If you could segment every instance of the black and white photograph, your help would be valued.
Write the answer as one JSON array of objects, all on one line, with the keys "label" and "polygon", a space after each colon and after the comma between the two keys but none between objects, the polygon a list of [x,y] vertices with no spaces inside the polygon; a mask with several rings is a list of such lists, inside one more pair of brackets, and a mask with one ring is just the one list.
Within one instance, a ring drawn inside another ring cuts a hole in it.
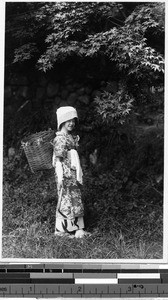
[{"label": "black and white photograph", "polygon": [[153,260],[158,261],[164,258],[164,226],[165,222],[164,171],[165,143],[164,134],[165,88],[165,2],[143,1],[136,2],[118,1],[53,1],[49,2],[45,1],[5,1],[4,52],[3,146],[2,244],[2,259],[106,260]]}]

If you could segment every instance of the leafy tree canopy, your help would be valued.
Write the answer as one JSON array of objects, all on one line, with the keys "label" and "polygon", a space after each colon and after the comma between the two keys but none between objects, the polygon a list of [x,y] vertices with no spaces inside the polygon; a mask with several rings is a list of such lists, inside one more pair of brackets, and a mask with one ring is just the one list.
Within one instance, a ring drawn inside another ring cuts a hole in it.
[{"label": "leafy tree canopy", "polygon": [[64,61],[72,57],[78,57],[82,60],[86,58],[104,57],[115,64],[119,72],[126,76],[139,80],[146,80],[150,81],[164,72],[164,60],[163,56],[164,48],[164,3],[156,2],[149,3],[101,2],[25,2],[6,3],[6,61],[7,65],[14,63],[23,63],[31,60],[38,69],[46,72],[54,67],[55,63]]}]

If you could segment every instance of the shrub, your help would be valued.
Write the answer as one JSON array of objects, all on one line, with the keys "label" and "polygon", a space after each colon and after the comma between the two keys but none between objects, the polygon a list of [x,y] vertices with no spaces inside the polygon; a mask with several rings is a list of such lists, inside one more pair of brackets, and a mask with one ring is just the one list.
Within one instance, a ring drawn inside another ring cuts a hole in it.
[{"label": "shrub", "polygon": [[103,122],[109,125],[121,124],[125,123],[127,118],[131,111],[133,105],[132,104],[134,100],[126,91],[122,88],[114,94],[105,91],[99,96],[97,96],[95,100],[97,112],[100,116]]}]

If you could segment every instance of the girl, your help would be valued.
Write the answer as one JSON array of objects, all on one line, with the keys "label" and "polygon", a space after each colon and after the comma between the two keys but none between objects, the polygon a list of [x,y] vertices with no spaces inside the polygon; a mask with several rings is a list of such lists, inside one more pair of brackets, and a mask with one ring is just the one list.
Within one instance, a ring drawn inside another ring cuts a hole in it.
[{"label": "girl", "polygon": [[80,238],[84,237],[88,233],[84,231],[84,222],[83,218],[84,214],[84,209],[81,197],[80,185],[82,184],[82,171],[79,158],[77,151],[79,136],[73,136],[72,132],[75,126],[75,120],[78,118],[76,109],[70,106],[64,106],[66,107],[61,107],[56,111],[57,119],[57,127],[58,131],[54,140],[53,163],[53,167],[55,168],[55,174],[57,186],[58,197],[58,201],[56,210],[56,214],[55,235],[73,237]]}]

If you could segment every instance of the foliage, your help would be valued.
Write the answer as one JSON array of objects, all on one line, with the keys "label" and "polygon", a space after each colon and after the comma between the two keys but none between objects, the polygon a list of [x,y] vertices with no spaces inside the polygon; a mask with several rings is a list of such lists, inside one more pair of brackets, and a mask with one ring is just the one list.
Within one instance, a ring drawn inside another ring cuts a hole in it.
[{"label": "foliage", "polygon": [[[142,5],[137,5],[133,11],[132,10],[126,18],[124,11],[125,7],[122,3],[109,2],[105,3],[101,2],[94,2],[84,3],[82,2],[46,3],[41,4],[25,4],[25,10],[22,4],[23,15],[17,15],[16,19],[12,20],[7,10],[7,27],[6,32],[10,34],[15,40],[14,47],[14,62],[22,62],[31,58],[38,53],[38,69],[46,71],[54,67],[54,63],[63,61],[71,57],[78,57],[82,60],[87,58],[104,57],[116,64],[119,72],[123,72],[122,77],[129,76],[138,80],[146,80],[150,81],[155,75],[160,76],[159,73],[164,71],[163,48],[160,53],[148,45],[148,37],[149,32],[155,38],[160,35],[163,42],[165,36],[161,36],[164,31],[164,3],[145,3]],[[27,31],[27,23],[32,22],[31,28]],[[23,24],[23,16],[27,22]],[[10,10],[10,3],[6,6]],[[15,24],[15,31],[12,29]],[[28,13],[26,11],[28,6]],[[31,10],[31,14],[28,14]]]},{"label": "foliage", "polygon": [[20,61],[28,60],[32,58],[31,57],[35,54],[34,53],[38,52],[38,50],[35,44],[36,43],[28,43],[30,44],[25,44],[19,48],[14,50],[15,54],[15,57],[13,61],[13,63]]},{"label": "foliage", "polygon": [[[106,56],[108,59],[116,64],[119,72],[123,72],[121,77],[128,76],[135,77],[138,81],[143,79],[150,81],[153,79],[155,72],[164,72],[164,61],[162,55],[155,50],[148,46],[145,34],[149,28],[155,28],[155,32],[163,29],[158,14],[150,13],[150,11],[157,11],[158,5],[145,5],[136,10],[126,20],[124,26],[114,26],[114,24],[105,28],[106,27],[93,31],[89,21],[87,24],[87,20],[92,17],[93,11],[95,15],[94,22],[96,19],[97,6],[101,8],[101,4],[94,3],[85,8],[85,13],[81,10],[83,9],[82,4],[74,4],[81,6],[78,14],[78,8],[69,6],[67,9],[70,13],[65,13],[63,8],[59,6],[60,11],[53,21],[56,26],[53,25],[54,32],[45,39],[48,44],[46,52],[38,61],[39,67],[40,69],[45,70],[52,68],[55,61],[64,60],[68,57],[76,55],[80,57],[97,57]],[[103,5],[103,7],[107,6],[106,10],[101,10],[101,17],[108,16],[107,8],[109,9],[108,5],[115,5],[114,3]],[[78,29],[74,26],[76,18],[81,20],[80,27],[79,25]],[[132,21],[137,13],[139,13],[135,25]],[[77,29],[80,33],[80,40],[76,35]],[[74,21],[74,11],[76,16]],[[88,27],[84,28],[86,23]],[[95,25],[99,28],[98,24]]]},{"label": "foliage", "polygon": [[18,149],[19,149],[21,144],[21,140],[25,137],[29,136],[30,134],[38,132],[44,130],[48,130],[48,129],[53,127],[51,123],[51,111],[47,108],[49,107],[45,107],[45,110],[41,108],[32,109],[31,111],[27,110],[19,112],[16,112],[15,116],[10,116],[10,118],[5,116],[4,123],[4,133],[5,131],[4,140],[4,146],[8,148],[12,146],[17,148]]},{"label": "foliage", "polygon": [[124,76],[128,76],[132,78],[134,77],[137,81],[146,79],[149,83],[154,78],[154,74],[156,71],[160,72],[164,72],[164,61],[162,55],[158,54],[155,50],[147,46],[146,39],[142,36],[138,34],[134,33],[133,28],[124,28],[124,30],[120,30],[116,33],[115,38],[111,40],[111,46],[109,47],[110,55],[111,60],[116,62],[119,70],[123,72]]},{"label": "foliage", "polygon": [[[148,237],[149,240],[152,240],[151,231],[157,235],[158,229],[161,223],[157,221],[161,212],[162,202],[162,196],[154,189],[152,185],[137,182],[137,180],[131,177],[131,173],[123,162],[119,162],[112,171],[100,172],[93,178],[93,174],[87,173],[84,192],[83,195],[85,202],[87,212],[85,218],[88,225],[94,227],[92,228],[98,227],[99,231],[108,232],[112,226],[114,231],[122,231],[124,235],[129,239],[135,240],[140,237],[139,232],[141,229],[144,237]],[[154,216],[150,220],[148,219],[149,215]],[[157,215],[157,211],[156,208],[159,209],[159,215]],[[134,228],[134,232],[131,231],[132,225]],[[156,223],[153,223],[154,219]],[[147,228],[150,228],[149,232]]]},{"label": "foliage", "polygon": [[136,33],[140,31],[144,33],[142,34],[147,34],[147,32],[152,30],[152,35],[157,35],[160,33],[164,33],[165,28],[164,19],[165,7],[164,3],[157,3],[156,1],[155,5],[148,3],[148,5],[141,5],[137,6],[133,12],[128,17],[125,23],[128,26],[132,25]]},{"label": "foliage", "polygon": [[23,3],[16,2],[12,3],[6,3],[6,17],[5,38],[5,42],[6,54],[5,58],[6,62],[6,67],[11,68],[13,63],[27,60],[34,59],[34,54],[36,56],[40,51],[41,46],[41,41],[44,37],[44,25],[36,21],[35,15],[38,10],[42,5],[40,2],[38,3],[27,2]]},{"label": "foliage", "polygon": [[138,134],[135,147],[134,158],[134,169],[137,170],[137,176],[138,176],[144,173],[144,165],[148,172],[148,176],[151,176],[155,178],[155,182],[156,184],[156,179],[158,175],[163,174],[164,158],[164,134],[163,127],[160,128],[155,126],[142,126],[142,130],[140,134]]},{"label": "foliage", "polygon": [[[135,141],[134,147],[129,146],[127,153],[125,150],[125,142],[122,146],[120,141],[118,148],[116,141],[109,145],[104,144],[103,150],[96,165],[85,170],[85,186],[83,195],[86,205],[86,221],[89,226],[97,227],[101,230],[110,231],[112,226],[117,229],[122,231],[123,235],[131,239],[143,237],[149,234],[148,238],[150,241],[150,233],[156,234],[160,225],[161,210],[163,203],[163,131],[154,128],[143,131],[139,130],[134,137]],[[111,164],[109,159],[105,165],[105,156],[107,159],[106,148],[107,146],[111,160]],[[134,233],[130,230],[134,227]],[[139,230],[142,230],[141,235]],[[159,213],[157,216],[157,209]],[[112,220],[115,220],[114,224]]]},{"label": "foliage", "polygon": [[119,91],[117,91],[114,95],[106,91],[105,91],[99,96],[97,96],[95,100],[97,112],[100,116],[103,122],[109,125],[115,125],[115,123],[123,124],[126,120],[127,116],[129,115],[132,108],[132,102],[134,101],[122,87]]},{"label": "foliage", "polygon": [[87,229],[91,231],[92,236],[83,240],[70,240],[54,237],[55,211],[57,200],[55,181],[53,171],[45,171],[32,174],[27,165],[22,166],[18,166],[15,161],[9,161],[6,159],[4,165],[4,173],[3,204],[3,257],[18,258],[91,258],[162,258],[162,204],[161,197],[155,192],[148,194],[148,190],[142,185],[138,185],[134,182],[130,182],[128,170],[120,163],[116,168],[111,171],[105,171],[96,173],[89,168],[84,168],[85,176],[85,180],[82,193],[85,206],[85,221]]}]

